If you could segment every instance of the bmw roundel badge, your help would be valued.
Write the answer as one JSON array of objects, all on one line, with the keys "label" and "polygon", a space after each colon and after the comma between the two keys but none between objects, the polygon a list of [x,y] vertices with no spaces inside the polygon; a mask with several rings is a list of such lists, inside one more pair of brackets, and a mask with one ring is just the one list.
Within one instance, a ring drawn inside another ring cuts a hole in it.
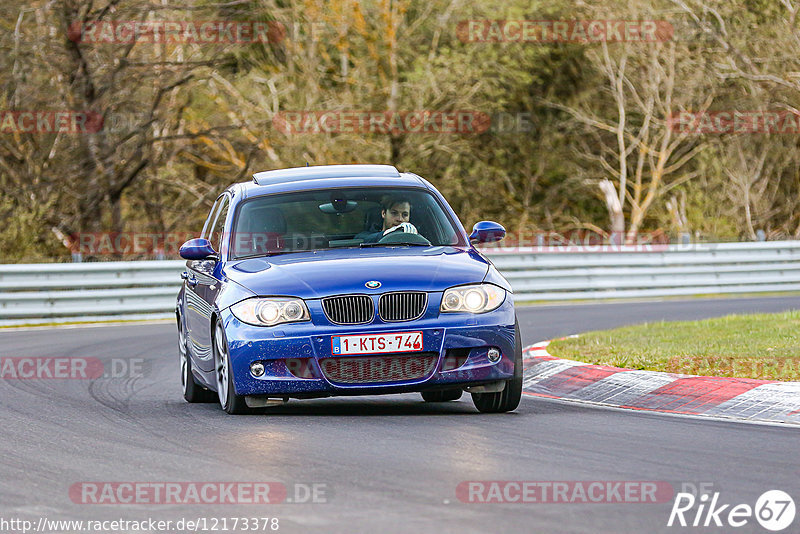
[{"label": "bmw roundel badge", "polygon": [[370,289],[376,289],[380,287],[381,287],[381,283],[378,281],[371,280],[373,281],[367,281],[365,284],[366,287]]}]

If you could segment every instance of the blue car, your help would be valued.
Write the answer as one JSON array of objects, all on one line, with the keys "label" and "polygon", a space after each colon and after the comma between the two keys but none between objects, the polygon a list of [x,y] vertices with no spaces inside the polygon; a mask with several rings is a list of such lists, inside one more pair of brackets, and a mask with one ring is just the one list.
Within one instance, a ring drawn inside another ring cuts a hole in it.
[{"label": "blue car", "polygon": [[496,241],[506,236],[502,225],[487,221],[477,223],[469,236],[444,198],[425,178],[385,165],[334,165],[293,168],[256,173],[252,182],[233,184],[220,195],[207,218],[200,238],[185,242],[179,253],[187,261],[176,309],[183,392],[187,402],[219,402],[228,414],[248,413],[295,399],[418,392],[427,403],[457,400],[467,390],[479,412],[495,413],[515,410],[520,402],[522,385],[522,352],[511,287],[493,265],[472,244]]}]

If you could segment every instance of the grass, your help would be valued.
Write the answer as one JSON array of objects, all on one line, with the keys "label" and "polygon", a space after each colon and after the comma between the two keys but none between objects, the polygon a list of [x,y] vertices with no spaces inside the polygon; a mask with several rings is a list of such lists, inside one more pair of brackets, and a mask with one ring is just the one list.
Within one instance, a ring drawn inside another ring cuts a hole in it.
[{"label": "grass", "polygon": [[552,342],[547,349],[552,355],[585,362],[627,368],[697,375],[734,377],[789,381],[800,381],[800,310],[771,314],[735,315],[699,321],[651,323],[605,331],[590,332],[577,337]]}]

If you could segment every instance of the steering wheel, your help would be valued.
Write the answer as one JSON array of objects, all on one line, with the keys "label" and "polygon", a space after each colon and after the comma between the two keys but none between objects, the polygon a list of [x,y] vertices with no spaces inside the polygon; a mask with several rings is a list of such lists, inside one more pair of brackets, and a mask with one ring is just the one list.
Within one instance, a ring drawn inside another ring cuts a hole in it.
[{"label": "steering wheel", "polygon": [[408,233],[399,231],[395,231],[382,237],[378,242],[381,244],[416,244],[431,245],[430,241],[421,235]]}]

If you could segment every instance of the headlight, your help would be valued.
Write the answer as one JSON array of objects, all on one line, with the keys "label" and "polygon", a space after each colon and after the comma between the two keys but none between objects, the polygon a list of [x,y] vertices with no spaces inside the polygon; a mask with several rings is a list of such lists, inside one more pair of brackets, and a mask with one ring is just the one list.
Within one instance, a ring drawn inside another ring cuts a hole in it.
[{"label": "headlight", "polygon": [[444,292],[440,308],[440,312],[446,313],[459,312],[482,313],[494,310],[504,302],[506,291],[499,287],[491,284],[476,284],[478,285],[461,286],[448,289]]},{"label": "headlight", "polygon": [[278,324],[311,320],[308,310],[302,299],[294,298],[249,298],[234,305],[230,308],[234,316],[241,321],[255,326],[273,326]]}]

